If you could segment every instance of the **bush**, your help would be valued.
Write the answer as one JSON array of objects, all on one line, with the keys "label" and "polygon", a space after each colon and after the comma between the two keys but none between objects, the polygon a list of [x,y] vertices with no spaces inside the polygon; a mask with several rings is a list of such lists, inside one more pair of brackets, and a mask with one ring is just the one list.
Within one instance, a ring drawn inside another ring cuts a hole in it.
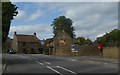
[{"label": "bush", "polygon": [[49,47],[45,47],[44,50],[45,55],[49,55]]}]

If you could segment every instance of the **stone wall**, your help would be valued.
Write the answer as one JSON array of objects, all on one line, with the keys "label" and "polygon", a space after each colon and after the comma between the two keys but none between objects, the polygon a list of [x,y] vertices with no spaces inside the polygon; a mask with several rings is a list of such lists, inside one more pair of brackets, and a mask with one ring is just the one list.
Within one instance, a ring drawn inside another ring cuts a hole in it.
[{"label": "stone wall", "polygon": [[118,58],[118,54],[120,53],[120,49],[116,47],[106,47],[105,49],[104,47],[103,54],[104,57],[113,58]]},{"label": "stone wall", "polygon": [[69,39],[67,39],[66,44],[59,43],[59,40],[57,40],[58,47],[57,45],[56,47],[56,55],[70,55],[71,51],[71,47],[72,41]]},{"label": "stone wall", "polygon": [[[78,49],[77,56],[95,56],[98,55],[96,56],[100,55],[100,53],[97,47],[98,46],[94,46],[82,45],[83,46],[78,46]],[[72,53],[71,49],[65,49],[67,50],[63,49],[64,47],[62,49],[58,49],[60,50],[56,53],[59,53],[56,55],[63,55],[72,56],[76,54],[74,53]],[[65,48],[67,48],[66,46]],[[69,46],[69,48],[70,48],[70,47]]]},{"label": "stone wall", "polygon": [[99,55],[100,53],[97,47],[98,46],[94,46],[82,45],[83,46],[79,46],[79,49],[77,54],[79,55],[77,56],[90,56]]},{"label": "stone wall", "polygon": [[[27,45],[23,46],[23,42],[19,42],[18,45],[18,53],[26,53],[24,52],[28,53],[39,53],[39,51],[40,47],[41,47],[39,43],[36,42],[36,43],[31,42],[33,43],[27,42],[29,43],[25,42],[25,44]],[[33,48],[33,52],[32,51]]]}]

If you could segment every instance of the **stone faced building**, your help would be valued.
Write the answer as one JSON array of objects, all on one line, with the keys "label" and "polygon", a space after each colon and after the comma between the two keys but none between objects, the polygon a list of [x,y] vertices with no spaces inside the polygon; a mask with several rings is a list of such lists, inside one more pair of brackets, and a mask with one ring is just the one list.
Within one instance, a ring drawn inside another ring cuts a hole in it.
[{"label": "stone faced building", "polygon": [[45,45],[47,46],[51,46],[52,42],[53,42],[53,38],[49,38],[45,40]]},{"label": "stone faced building", "polygon": [[58,55],[71,55],[71,45],[73,44],[73,40],[72,37],[71,37],[64,31],[60,31],[56,36],[54,39],[53,43],[55,43],[53,45],[54,49],[53,50],[53,54]]},{"label": "stone faced building", "polygon": [[18,53],[39,53],[41,49],[40,50],[41,45],[38,38],[36,37],[36,33],[33,34],[35,35],[31,35],[17,34],[15,31],[13,39],[12,48],[14,50]]},{"label": "stone faced building", "polygon": [[53,38],[47,38],[45,41],[45,46],[47,47],[48,53],[49,55],[53,54]]}]

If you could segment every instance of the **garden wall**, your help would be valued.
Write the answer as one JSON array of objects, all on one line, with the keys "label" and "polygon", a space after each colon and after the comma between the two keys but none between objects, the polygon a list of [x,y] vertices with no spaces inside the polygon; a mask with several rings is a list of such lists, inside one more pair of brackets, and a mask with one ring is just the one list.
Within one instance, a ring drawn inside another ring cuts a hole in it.
[{"label": "garden wall", "polygon": [[103,54],[104,57],[113,58],[118,58],[118,53],[119,55],[120,51],[118,47],[106,47],[105,49],[104,47]]}]

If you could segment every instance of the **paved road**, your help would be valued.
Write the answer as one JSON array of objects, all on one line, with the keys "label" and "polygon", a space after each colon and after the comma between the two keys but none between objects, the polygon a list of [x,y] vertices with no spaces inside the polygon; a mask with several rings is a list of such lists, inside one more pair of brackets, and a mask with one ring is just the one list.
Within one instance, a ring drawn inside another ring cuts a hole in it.
[{"label": "paved road", "polygon": [[[39,74],[49,74],[54,75],[52,74],[59,75],[69,74],[72,75],[80,73],[80,74],[85,73],[117,73],[118,71],[118,67],[116,66],[118,66],[115,60],[115,63],[111,62],[107,63],[103,62],[101,64],[100,59],[98,63],[98,61],[97,58],[93,60],[90,60],[91,57],[81,57],[77,58],[73,57],[66,58],[68,57],[60,57],[44,55],[36,54],[7,54],[2,58],[6,58],[7,60],[7,66],[3,74],[8,74],[8,75],[12,73],[18,74],[16,73],[18,73],[22,75],[24,75],[21,73],[28,74],[26,73],[33,74],[34,72],[34,75]],[[84,58],[88,58],[87,60]],[[95,61],[96,59],[97,61]]]}]

